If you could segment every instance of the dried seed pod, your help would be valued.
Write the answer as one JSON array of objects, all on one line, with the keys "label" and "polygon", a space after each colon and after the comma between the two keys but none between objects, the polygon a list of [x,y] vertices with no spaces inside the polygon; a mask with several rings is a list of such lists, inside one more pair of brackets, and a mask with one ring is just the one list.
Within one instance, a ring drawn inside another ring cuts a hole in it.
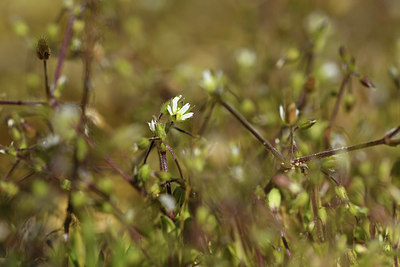
[{"label": "dried seed pod", "polygon": [[46,39],[44,38],[40,38],[37,44],[37,50],[36,50],[38,58],[41,60],[48,60],[50,56],[51,52],[50,48],[49,47]]},{"label": "dried seed pod", "polygon": [[372,82],[370,78],[366,76],[364,76],[364,77],[360,79],[360,83],[364,86],[368,88],[375,88],[375,86]]}]

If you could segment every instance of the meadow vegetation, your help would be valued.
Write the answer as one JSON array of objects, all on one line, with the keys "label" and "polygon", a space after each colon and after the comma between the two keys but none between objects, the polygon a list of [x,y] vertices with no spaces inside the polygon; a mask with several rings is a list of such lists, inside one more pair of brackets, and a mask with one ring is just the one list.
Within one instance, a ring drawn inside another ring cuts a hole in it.
[{"label": "meadow vegetation", "polygon": [[388,0],[378,4],[371,0],[302,1],[166,0],[110,1],[90,0],[36,1],[17,0],[0,2],[4,15],[0,19],[0,266],[398,266],[400,237],[400,118],[400,38],[393,29],[400,25],[400,3]]}]

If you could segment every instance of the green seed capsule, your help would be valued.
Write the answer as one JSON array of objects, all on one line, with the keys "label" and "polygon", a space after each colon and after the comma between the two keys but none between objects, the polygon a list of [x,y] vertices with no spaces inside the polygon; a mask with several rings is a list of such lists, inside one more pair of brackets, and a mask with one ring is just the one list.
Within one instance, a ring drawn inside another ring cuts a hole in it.
[{"label": "green seed capsule", "polygon": [[347,201],[349,200],[346,190],[343,186],[337,186],[335,189],[336,194],[339,198],[339,199],[343,201]]}]

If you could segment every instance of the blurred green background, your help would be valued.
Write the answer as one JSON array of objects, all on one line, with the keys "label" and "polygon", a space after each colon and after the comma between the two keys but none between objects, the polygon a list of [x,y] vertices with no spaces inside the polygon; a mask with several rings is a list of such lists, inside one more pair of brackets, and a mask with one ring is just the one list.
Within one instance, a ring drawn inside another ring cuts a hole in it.
[{"label": "blurred green background", "polygon": [[[309,134],[299,134],[298,141],[301,153],[306,154],[322,150],[322,135],[330,117],[343,74],[338,50],[342,44],[355,59],[358,72],[371,78],[376,89],[364,88],[355,78],[349,90],[353,98],[346,98],[336,121],[332,142],[338,146],[355,144],[382,137],[385,132],[399,124],[400,112],[397,68],[400,64],[400,2],[395,0],[315,0],[311,1],[231,0],[105,0],[100,2],[95,29],[100,34],[94,49],[92,88],[89,105],[91,116],[96,119],[93,136],[103,150],[112,155],[121,167],[129,172],[139,153],[133,149],[139,138],[152,136],[146,123],[159,113],[161,105],[172,97],[181,94],[193,105],[194,117],[180,126],[193,134],[198,133],[210,103],[207,94],[199,87],[204,69],[222,70],[227,77],[230,93],[227,100],[270,140],[280,136],[279,106],[289,99],[297,100],[306,79],[303,52],[314,42],[314,60],[310,75],[316,78],[318,84],[301,116],[318,120],[317,124]],[[219,246],[224,246],[223,229],[215,230],[218,225],[230,224],[237,216],[247,214],[251,200],[249,196],[259,184],[263,188],[275,171],[263,148],[224,110],[216,106],[203,140],[194,140],[187,136],[172,132],[169,143],[182,162],[185,175],[190,177],[193,188],[201,196],[204,213],[217,211],[221,218],[214,219],[209,228],[203,221],[193,227],[190,245],[194,248],[205,246],[194,233],[204,233],[211,240],[215,237]],[[65,6],[78,5],[78,1],[22,0],[2,0],[0,6],[0,100],[32,100],[45,99],[42,63],[36,56],[36,43],[41,36],[47,39],[52,52],[48,65],[50,78],[52,83],[68,19]],[[338,179],[351,188],[352,177],[361,177],[374,196],[374,201],[389,209],[390,203],[376,196],[389,179],[388,169],[399,156],[398,148],[379,147],[353,153],[345,157],[345,174]],[[84,20],[77,19],[72,27],[74,32],[62,73],[63,86],[60,102],[79,102],[82,94],[83,67],[81,55],[84,40]],[[57,205],[48,207],[40,196],[41,184],[26,190],[26,194],[12,205],[19,213],[12,218],[18,218],[17,228],[36,210],[51,214],[46,220],[46,232],[61,224],[64,218],[65,194],[56,191],[51,194]],[[144,203],[132,204],[140,198],[121,178],[109,175],[115,187],[115,195],[122,210],[134,212],[139,218],[136,222],[143,231],[151,231],[150,221],[157,217],[154,212],[143,216]],[[12,140],[7,125],[7,119],[16,112],[27,114],[26,119],[36,128],[38,139],[48,134],[45,124],[34,116],[30,116],[31,107],[0,106],[0,144],[8,146]],[[250,225],[253,241],[258,242],[258,230],[263,228],[262,218],[242,222]],[[0,154],[0,177],[5,176],[11,167],[14,159]],[[44,210],[29,206],[19,210],[29,198],[31,190]],[[289,226],[289,238],[300,251],[303,243],[295,243],[297,227],[293,221]],[[97,214],[101,223],[99,232],[106,232],[108,216]],[[11,228],[10,217],[1,219],[3,232]],[[149,159],[153,169],[157,169],[157,156],[152,154]],[[19,180],[27,172],[23,169],[16,171],[14,179]],[[280,67],[279,62],[290,57],[296,59]],[[286,202],[294,201],[294,196],[286,196]],[[315,33],[322,24],[323,28],[317,38]],[[328,196],[322,204],[330,203],[332,196]],[[177,170],[171,166],[172,175],[177,177]],[[149,236],[149,244],[159,239]],[[266,239],[277,237],[268,232]],[[361,199],[357,204],[363,206],[367,204]],[[206,226],[200,230],[202,222]]]}]

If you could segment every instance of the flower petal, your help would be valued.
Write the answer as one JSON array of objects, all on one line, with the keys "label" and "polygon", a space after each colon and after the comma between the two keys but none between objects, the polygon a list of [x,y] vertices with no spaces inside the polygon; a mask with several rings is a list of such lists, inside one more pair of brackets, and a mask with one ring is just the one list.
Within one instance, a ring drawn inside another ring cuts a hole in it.
[{"label": "flower petal", "polygon": [[210,70],[204,70],[203,73],[203,80],[205,85],[209,85],[213,82],[212,77]]},{"label": "flower petal", "polygon": [[188,112],[190,113],[184,114],[182,115],[180,119],[181,120],[185,120],[193,116],[194,113],[192,112]]},{"label": "flower petal", "polygon": [[189,102],[188,104],[187,102],[179,111],[180,114],[184,114],[189,110],[190,106]]},{"label": "flower petal", "polygon": [[280,117],[283,122],[285,122],[285,113],[284,109],[282,105],[280,105],[279,108]]},{"label": "flower petal", "polygon": [[157,122],[154,120],[150,121],[152,122],[148,122],[149,127],[152,132],[155,132],[155,130]]},{"label": "flower petal", "polygon": [[178,106],[178,101],[181,99],[182,95],[177,95],[179,96],[174,97],[172,101],[172,112],[175,114],[177,112]]},{"label": "flower petal", "polygon": [[173,115],[173,113],[171,109],[171,106],[169,105],[168,104],[167,109],[170,115]]}]

